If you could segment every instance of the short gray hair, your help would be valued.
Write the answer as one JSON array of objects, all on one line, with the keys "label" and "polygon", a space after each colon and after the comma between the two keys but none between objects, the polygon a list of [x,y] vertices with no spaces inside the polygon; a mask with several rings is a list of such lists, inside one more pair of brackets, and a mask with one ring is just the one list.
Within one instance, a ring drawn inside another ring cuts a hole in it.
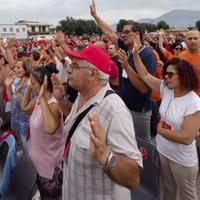
[{"label": "short gray hair", "polygon": [[105,73],[100,70],[95,66],[87,61],[85,61],[85,62],[89,68],[90,69],[94,69],[98,70],[98,74],[99,74],[98,78],[100,81],[102,86],[106,85],[108,83],[109,79],[109,75]]}]

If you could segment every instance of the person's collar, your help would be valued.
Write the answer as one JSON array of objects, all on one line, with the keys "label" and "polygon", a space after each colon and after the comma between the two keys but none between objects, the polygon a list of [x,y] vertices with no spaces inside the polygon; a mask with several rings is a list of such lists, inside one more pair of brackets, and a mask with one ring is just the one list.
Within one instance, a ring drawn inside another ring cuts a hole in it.
[{"label": "person's collar", "polygon": [[[86,109],[91,105],[96,105],[100,104],[104,97],[107,91],[108,90],[112,90],[108,82],[106,85],[101,88],[98,92],[85,103],[78,112],[77,114],[81,113],[82,112]],[[77,98],[77,105],[80,98],[80,93]]]}]

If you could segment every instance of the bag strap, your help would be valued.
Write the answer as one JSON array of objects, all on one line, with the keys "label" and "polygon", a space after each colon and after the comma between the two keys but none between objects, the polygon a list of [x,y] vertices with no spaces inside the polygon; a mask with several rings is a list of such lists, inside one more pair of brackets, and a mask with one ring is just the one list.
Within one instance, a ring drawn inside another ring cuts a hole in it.
[{"label": "bag strap", "polygon": [[12,130],[8,130],[4,135],[0,136],[0,142],[4,141],[9,135],[11,135],[15,136],[13,131]]},{"label": "bag strap", "polygon": [[[70,130],[65,144],[65,148],[66,148],[70,141],[72,136],[73,136],[74,133],[77,127],[81,121],[86,115],[94,106],[94,104],[91,105],[85,110],[81,113],[79,114],[76,120]],[[116,93],[112,90],[108,90],[104,96],[104,97],[103,99],[109,95],[113,93]]]}]

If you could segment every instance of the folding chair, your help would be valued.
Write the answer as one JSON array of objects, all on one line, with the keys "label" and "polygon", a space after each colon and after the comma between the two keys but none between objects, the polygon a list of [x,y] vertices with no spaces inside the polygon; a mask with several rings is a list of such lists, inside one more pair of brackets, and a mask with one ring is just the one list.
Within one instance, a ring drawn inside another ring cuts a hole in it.
[{"label": "folding chair", "polygon": [[143,169],[141,172],[140,178],[140,182],[139,186],[135,189],[131,191],[131,194],[132,200],[159,200],[160,198],[160,181],[159,183],[160,175],[159,155],[157,151],[155,146],[149,143],[142,139],[138,138],[136,138],[138,146],[142,154],[143,160]]},{"label": "folding chair", "polygon": [[8,191],[5,196],[2,200],[31,200],[34,191],[34,187],[36,183],[37,174],[32,162],[31,161],[27,156],[23,156],[19,158],[19,159],[11,177],[11,183],[9,188]]},{"label": "folding chair", "polygon": [[[0,167],[2,174],[1,172],[0,183],[0,195],[2,198],[7,191],[10,183],[11,175],[13,170],[16,165],[17,158],[15,146],[15,139],[13,135],[8,135],[7,137],[2,140],[1,139],[0,146]],[[6,133],[1,137],[2,139],[4,135],[8,133]]]}]

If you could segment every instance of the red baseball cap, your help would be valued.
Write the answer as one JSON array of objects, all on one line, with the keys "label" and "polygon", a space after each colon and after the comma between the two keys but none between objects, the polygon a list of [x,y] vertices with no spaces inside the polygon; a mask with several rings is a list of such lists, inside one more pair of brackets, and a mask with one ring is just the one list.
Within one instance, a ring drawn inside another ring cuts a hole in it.
[{"label": "red baseball cap", "polygon": [[80,59],[83,59],[87,61],[92,64],[101,71],[109,75],[111,70],[110,62],[110,58],[108,56],[102,49],[98,48],[93,45],[88,45],[88,46],[79,52],[77,52],[67,51],[66,53],[68,56]]}]

